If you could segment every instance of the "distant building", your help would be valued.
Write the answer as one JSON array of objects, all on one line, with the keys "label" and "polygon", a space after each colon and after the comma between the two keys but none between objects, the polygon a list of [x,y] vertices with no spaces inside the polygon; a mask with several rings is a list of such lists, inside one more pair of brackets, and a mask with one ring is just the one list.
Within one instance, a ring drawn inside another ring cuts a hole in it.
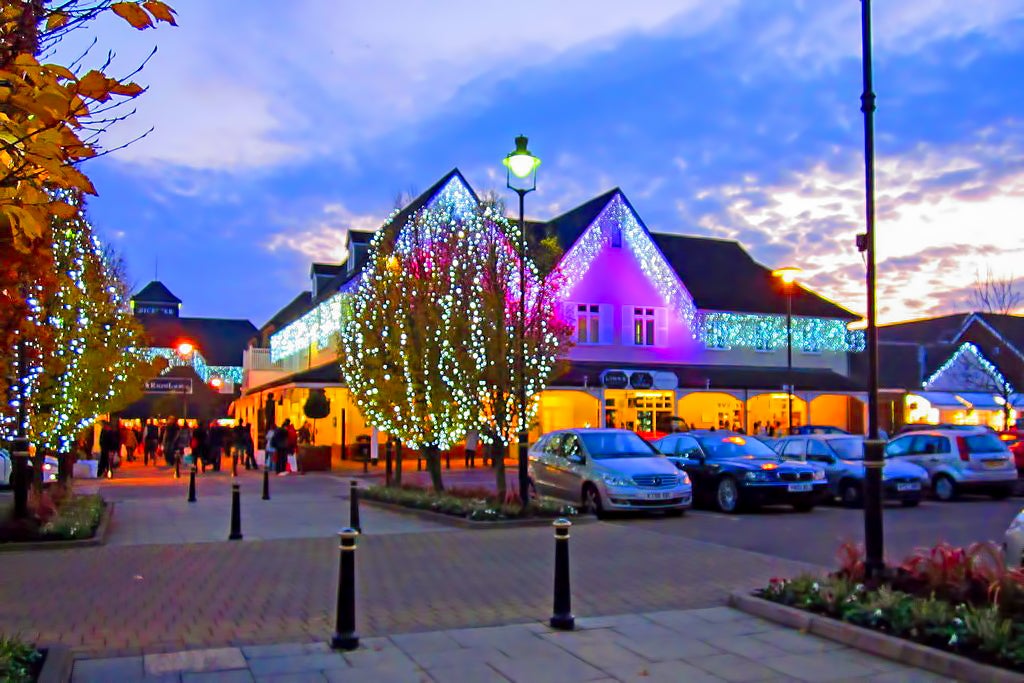
[{"label": "distant building", "polygon": [[225,416],[232,397],[240,392],[243,352],[257,338],[257,330],[250,320],[180,317],[182,302],[161,281],[152,281],[130,298],[133,313],[145,330],[148,346],[146,352],[151,358],[162,357],[168,361],[168,368],[163,374],[147,382],[146,397],[121,412],[120,417],[130,418],[165,417],[169,414],[207,419]]},{"label": "distant building", "polygon": [[[561,307],[574,326],[574,344],[539,400],[538,425],[531,433],[531,440],[547,430],[575,426],[617,426],[651,434],[676,417],[693,427],[741,427],[751,432],[758,422],[788,425],[790,377],[794,386],[793,424],[824,423],[863,432],[866,416],[864,385],[851,377],[851,360],[863,347],[863,333],[847,329],[859,316],[799,285],[793,291],[793,373],[787,371],[786,297],[771,269],[757,262],[735,241],[650,232],[623,193],[615,188],[550,221],[529,223],[531,241],[554,237],[564,252],[557,266],[564,276]],[[365,263],[371,232],[351,230],[347,232],[347,258],[341,265],[313,264],[310,290],[299,294],[260,329],[257,344],[245,352],[243,392],[235,410],[264,426],[267,420],[303,422],[302,406],[311,389],[325,389],[331,401],[331,415],[317,426],[317,443],[339,446],[370,432],[341,378],[336,346],[344,309],[342,303],[357,282]],[[476,202],[476,193],[455,169],[401,210],[382,230],[400,230],[417,211],[440,202]]]}]

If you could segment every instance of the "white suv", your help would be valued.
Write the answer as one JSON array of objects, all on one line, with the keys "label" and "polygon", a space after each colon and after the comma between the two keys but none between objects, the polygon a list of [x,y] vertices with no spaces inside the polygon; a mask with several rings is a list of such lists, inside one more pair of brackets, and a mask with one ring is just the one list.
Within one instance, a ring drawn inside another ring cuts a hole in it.
[{"label": "white suv", "polygon": [[975,491],[989,494],[998,499],[1010,496],[1014,491],[1018,476],[1011,453],[997,435],[987,430],[968,431],[958,430],[930,430],[905,434],[890,441],[885,450],[887,458],[902,459],[916,464],[927,470],[930,477],[934,496],[943,501],[953,500],[961,492]]}]

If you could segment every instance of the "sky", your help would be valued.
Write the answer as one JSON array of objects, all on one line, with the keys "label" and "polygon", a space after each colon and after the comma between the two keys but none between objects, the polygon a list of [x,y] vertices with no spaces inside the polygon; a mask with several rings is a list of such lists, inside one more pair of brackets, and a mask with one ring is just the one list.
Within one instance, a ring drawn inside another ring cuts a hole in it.
[{"label": "sky", "polygon": [[[88,207],[100,235],[123,254],[136,289],[158,276],[183,302],[182,315],[247,318],[259,326],[307,286],[310,262],[341,260],[346,228],[377,228],[403,195],[417,194],[457,166],[478,192],[507,191],[501,160],[522,133],[541,160],[537,192],[527,198],[527,216],[548,219],[618,185],[650,230],[736,239],[768,267],[799,265],[805,285],[861,314],[865,309],[864,262],[854,239],[865,228],[859,0],[577,0],[489,3],[470,0],[390,0],[386,2],[175,0],[179,27],[136,32],[116,20],[102,20],[61,47],[69,53],[95,36],[94,61],[114,51],[114,73],[129,73],[158,48],[136,80],[148,87],[131,117],[106,135],[104,145],[113,148],[152,128],[146,138],[86,164],[99,193]],[[1024,0],[874,0],[878,296],[882,323],[966,310],[977,274],[1024,277]]]}]

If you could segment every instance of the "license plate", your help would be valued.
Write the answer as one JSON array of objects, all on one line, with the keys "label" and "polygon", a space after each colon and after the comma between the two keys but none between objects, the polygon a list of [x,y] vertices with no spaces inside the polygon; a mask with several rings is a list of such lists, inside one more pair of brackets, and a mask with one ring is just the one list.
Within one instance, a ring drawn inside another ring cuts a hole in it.
[{"label": "license plate", "polygon": [[906,491],[916,491],[920,490],[920,484],[916,483],[897,483],[897,491],[903,492]]},{"label": "license plate", "polygon": [[673,492],[648,492],[644,494],[644,498],[650,500],[659,500],[668,499],[673,497]]},{"label": "license plate", "polygon": [[812,484],[808,483],[799,483],[795,484],[788,484],[788,492],[808,492],[813,490]]},{"label": "license plate", "polygon": [[987,460],[983,462],[985,467],[991,469],[999,469],[1003,467],[1006,461],[1002,460]]}]

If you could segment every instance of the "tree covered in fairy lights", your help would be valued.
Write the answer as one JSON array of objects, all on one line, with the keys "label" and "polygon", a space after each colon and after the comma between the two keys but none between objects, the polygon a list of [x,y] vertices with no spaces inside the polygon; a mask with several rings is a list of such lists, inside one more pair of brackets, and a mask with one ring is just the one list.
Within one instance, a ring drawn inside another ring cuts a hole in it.
[{"label": "tree covered in fairy lights", "polygon": [[[515,329],[518,312],[518,263],[510,224],[491,206],[478,206],[475,202],[438,202],[416,213],[404,226],[385,226],[372,240],[367,264],[356,288],[348,300],[341,340],[342,374],[367,422],[424,452],[435,490],[442,490],[440,452],[463,440],[468,430],[478,429],[484,437],[507,443],[518,427]],[[532,264],[527,264],[529,286],[526,300],[529,346],[525,373],[528,395],[542,390],[560,346],[550,294]]]},{"label": "tree covered in fairy lights", "polygon": [[15,436],[18,402],[22,395],[26,400],[26,432],[41,454],[46,452],[69,453],[77,436],[96,416],[117,410],[142,396],[142,380],[154,370],[140,352],[145,345],[144,332],[130,312],[120,260],[97,239],[80,209],[74,217],[54,220],[52,251],[55,272],[43,282],[32,285],[32,310],[20,340],[24,346],[22,354],[26,367],[19,373],[24,383],[19,393],[16,379],[13,395],[0,416],[5,439]]}]

